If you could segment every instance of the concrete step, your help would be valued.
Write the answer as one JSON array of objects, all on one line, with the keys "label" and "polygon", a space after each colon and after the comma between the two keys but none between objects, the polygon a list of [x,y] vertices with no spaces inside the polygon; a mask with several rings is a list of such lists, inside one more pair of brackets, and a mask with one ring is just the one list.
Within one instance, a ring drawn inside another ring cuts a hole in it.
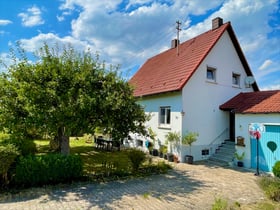
[{"label": "concrete step", "polygon": [[209,159],[208,158],[207,162],[212,165],[214,166],[218,166],[223,167],[229,166],[229,163],[224,161],[217,161]]},{"label": "concrete step", "polygon": [[225,142],[221,144],[219,148],[217,149],[215,154],[214,154],[208,159],[209,163],[211,162],[212,164],[221,166],[225,166],[229,165],[229,162],[233,162],[232,161],[234,157],[235,147],[235,143],[231,141],[225,141]]},{"label": "concrete step", "polygon": [[231,156],[224,156],[216,154],[216,155],[211,156],[209,159],[214,161],[218,161],[225,162],[227,163],[232,161],[233,159],[233,157]]}]

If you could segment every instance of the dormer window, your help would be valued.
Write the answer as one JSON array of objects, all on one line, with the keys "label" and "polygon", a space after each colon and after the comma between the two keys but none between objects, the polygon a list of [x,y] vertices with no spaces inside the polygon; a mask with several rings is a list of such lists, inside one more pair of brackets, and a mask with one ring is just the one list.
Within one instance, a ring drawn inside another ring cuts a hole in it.
[{"label": "dormer window", "polygon": [[212,82],[216,82],[216,69],[211,67],[207,67],[207,72],[206,76],[207,80]]},{"label": "dormer window", "polygon": [[240,74],[232,73],[232,85],[238,87],[240,87]]}]

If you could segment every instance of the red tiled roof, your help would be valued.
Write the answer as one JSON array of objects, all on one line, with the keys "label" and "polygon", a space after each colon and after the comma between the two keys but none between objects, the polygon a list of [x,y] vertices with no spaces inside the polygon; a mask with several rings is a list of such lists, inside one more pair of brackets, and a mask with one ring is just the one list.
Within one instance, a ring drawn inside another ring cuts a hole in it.
[{"label": "red tiled roof", "polygon": [[280,90],[273,90],[271,91],[260,91],[256,92],[240,93],[236,96],[220,106],[220,109],[225,110],[233,110],[237,113],[244,113],[242,114],[249,113],[280,113]]},{"label": "red tiled roof", "polygon": [[[177,48],[170,49],[147,60],[144,64],[129,81],[134,87],[134,96],[144,96],[173,91],[181,90],[184,86],[219,39],[226,30],[228,31],[242,63],[248,76],[252,74],[250,69],[238,43],[230,23],[228,22],[215,29],[212,29],[202,34],[179,45],[179,55],[177,55]],[[257,86],[255,85],[254,89],[258,90]]]}]

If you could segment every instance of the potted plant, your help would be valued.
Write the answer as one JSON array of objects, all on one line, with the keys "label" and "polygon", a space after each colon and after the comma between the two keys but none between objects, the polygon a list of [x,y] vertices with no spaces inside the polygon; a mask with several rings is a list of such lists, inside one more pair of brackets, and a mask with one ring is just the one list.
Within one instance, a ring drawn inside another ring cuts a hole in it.
[{"label": "potted plant", "polygon": [[182,144],[189,146],[190,152],[189,154],[191,155],[186,155],[186,162],[190,164],[194,163],[193,162],[193,156],[191,154],[191,147],[194,142],[197,141],[197,136],[198,138],[199,134],[195,132],[188,132],[187,135],[183,136],[182,140]]},{"label": "potted plant", "polygon": [[155,147],[156,140],[156,136],[157,134],[153,131],[151,127],[149,127],[148,130],[149,135],[153,142],[152,145],[154,146],[151,148],[149,148],[150,154],[154,156],[158,156],[158,152],[159,153],[157,149],[153,148]]},{"label": "potted plant", "polygon": [[159,155],[162,159],[166,153],[167,155],[167,146],[165,145],[161,145],[159,149]]},{"label": "potted plant", "polygon": [[245,152],[244,152],[240,155],[236,152],[235,151],[234,156],[237,160],[237,166],[239,167],[243,167],[244,163],[243,165],[243,160],[245,156]]},{"label": "potted plant", "polygon": [[178,132],[168,132],[165,137],[166,137],[166,141],[167,145],[169,142],[170,148],[170,153],[167,153],[167,157],[168,161],[173,162],[173,159],[174,157],[172,149],[173,145],[178,144],[178,143],[180,140],[180,133]]},{"label": "potted plant", "polygon": [[179,163],[179,159],[177,155],[175,155],[174,154],[173,159],[175,163]]}]

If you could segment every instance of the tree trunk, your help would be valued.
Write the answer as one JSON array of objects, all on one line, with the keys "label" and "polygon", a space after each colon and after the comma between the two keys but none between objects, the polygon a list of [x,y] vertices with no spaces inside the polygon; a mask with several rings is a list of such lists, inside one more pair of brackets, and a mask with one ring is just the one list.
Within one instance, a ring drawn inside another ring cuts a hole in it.
[{"label": "tree trunk", "polygon": [[69,138],[70,137],[65,135],[65,128],[63,127],[59,127],[58,130],[58,137],[59,145],[61,154],[68,155],[70,152]]}]

